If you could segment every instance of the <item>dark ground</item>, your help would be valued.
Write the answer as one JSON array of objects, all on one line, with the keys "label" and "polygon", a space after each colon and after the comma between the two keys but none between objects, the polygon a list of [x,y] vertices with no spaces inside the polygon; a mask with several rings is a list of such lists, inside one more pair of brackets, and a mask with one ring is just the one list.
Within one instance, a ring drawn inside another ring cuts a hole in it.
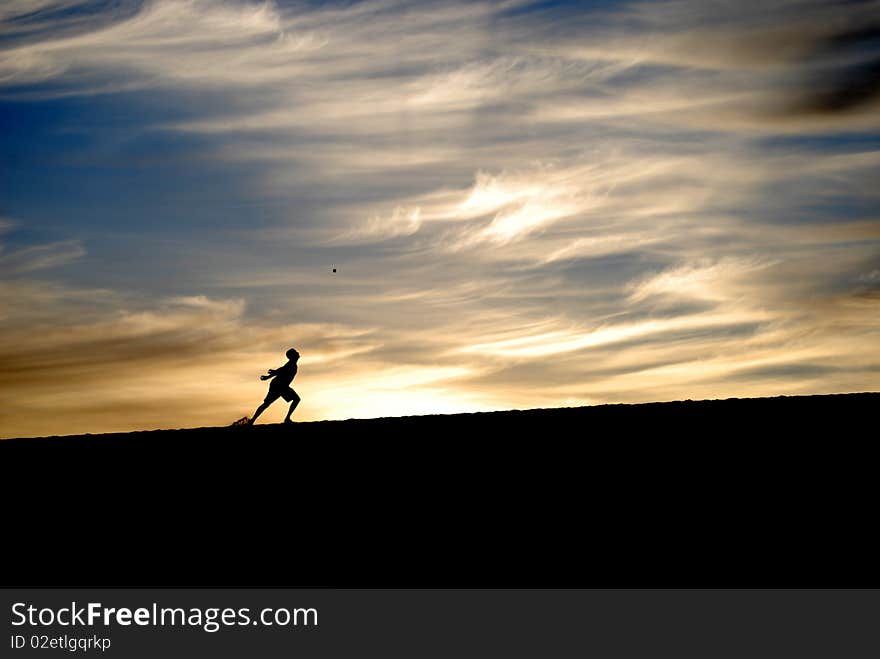
[{"label": "dark ground", "polygon": [[875,538],[877,489],[876,422],[880,393],[666,403],[278,425],[0,441],[4,486],[6,586],[130,587],[271,586],[880,586]]}]

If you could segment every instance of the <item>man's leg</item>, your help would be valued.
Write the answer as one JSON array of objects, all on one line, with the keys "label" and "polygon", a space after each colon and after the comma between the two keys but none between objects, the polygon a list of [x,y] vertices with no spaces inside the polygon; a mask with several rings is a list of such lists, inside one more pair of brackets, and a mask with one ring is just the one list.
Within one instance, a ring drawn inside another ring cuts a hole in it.
[{"label": "man's leg", "polygon": [[249,422],[252,425],[261,414],[270,406],[271,402],[264,401],[256,410]]},{"label": "man's leg", "polygon": [[294,390],[292,393],[293,395],[289,409],[287,414],[284,420],[286,423],[291,421],[290,417],[301,400]]}]

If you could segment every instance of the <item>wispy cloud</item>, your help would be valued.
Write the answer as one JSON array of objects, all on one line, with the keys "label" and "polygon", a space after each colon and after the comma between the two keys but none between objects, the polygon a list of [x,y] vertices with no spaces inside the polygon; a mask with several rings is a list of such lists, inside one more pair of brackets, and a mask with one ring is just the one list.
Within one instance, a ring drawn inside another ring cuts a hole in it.
[{"label": "wispy cloud", "polygon": [[0,273],[11,275],[52,268],[70,263],[84,256],[86,252],[80,242],[75,240],[64,241],[30,246],[12,251],[0,252]]},{"label": "wispy cloud", "polygon": [[[94,109],[55,116],[57,148],[38,143],[40,158],[86,191],[50,205],[12,189],[8,246],[0,253],[9,326],[1,334],[7,407],[26,411],[3,419],[3,434],[219,422],[247,412],[262,394],[255,374],[293,344],[303,352],[303,419],[659,399],[876,389],[880,247],[876,178],[880,157],[876,78],[878,2],[702,2],[683,0],[578,6],[572,3],[367,1],[338,3],[157,0],[86,12],[82,2],[6,3],[0,11],[0,100]],[[92,221],[90,211],[136,188],[165,233],[118,218]],[[160,141],[172,146],[145,165],[130,154]],[[223,219],[202,219],[215,198],[224,200]],[[181,175],[205,187],[173,186]]]}]

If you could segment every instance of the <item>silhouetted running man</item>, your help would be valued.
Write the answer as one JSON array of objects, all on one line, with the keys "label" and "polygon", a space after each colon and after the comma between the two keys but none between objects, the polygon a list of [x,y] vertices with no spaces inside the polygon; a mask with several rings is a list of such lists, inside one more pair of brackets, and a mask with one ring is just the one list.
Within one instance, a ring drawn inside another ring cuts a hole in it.
[{"label": "silhouetted running man", "polygon": [[280,397],[291,403],[284,421],[286,423],[292,423],[290,418],[301,399],[290,385],[297,372],[297,362],[300,356],[296,350],[292,348],[285,353],[289,361],[278,369],[269,369],[267,374],[259,377],[263,381],[274,378],[270,385],[264,401],[256,410],[253,416],[248,422],[251,426],[260,415],[276,400]]}]

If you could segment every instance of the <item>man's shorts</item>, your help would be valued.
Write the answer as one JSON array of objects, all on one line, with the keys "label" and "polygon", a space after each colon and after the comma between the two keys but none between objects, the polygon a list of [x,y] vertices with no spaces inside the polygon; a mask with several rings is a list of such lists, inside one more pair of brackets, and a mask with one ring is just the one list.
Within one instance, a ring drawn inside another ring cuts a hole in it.
[{"label": "man's shorts", "polygon": [[265,399],[264,403],[271,403],[280,397],[288,402],[292,401],[295,397],[298,397],[294,390],[289,386],[276,388],[270,387]]}]

